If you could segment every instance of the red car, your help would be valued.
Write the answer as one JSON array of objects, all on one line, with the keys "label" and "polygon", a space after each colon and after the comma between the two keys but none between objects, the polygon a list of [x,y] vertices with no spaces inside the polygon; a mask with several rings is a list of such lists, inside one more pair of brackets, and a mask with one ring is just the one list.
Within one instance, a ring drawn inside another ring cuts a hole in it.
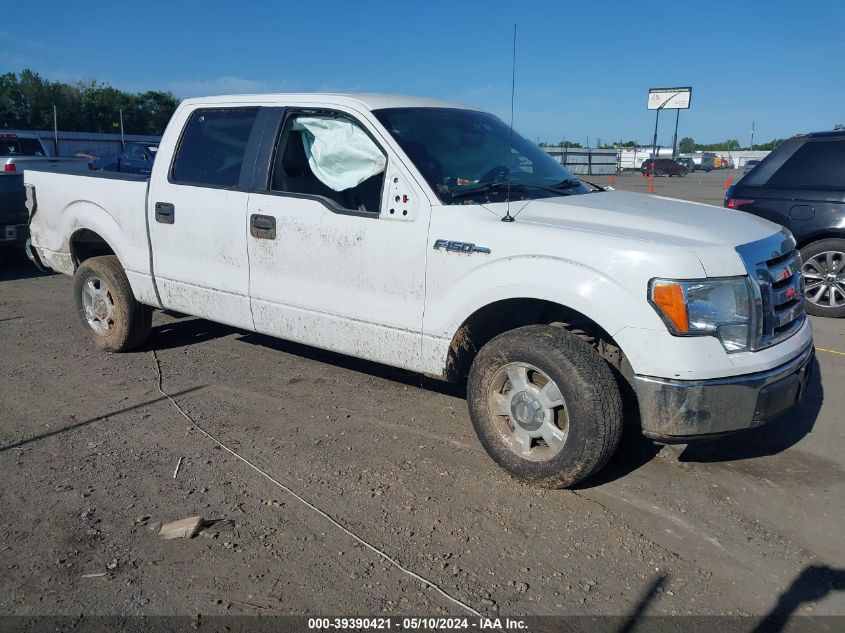
[{"label": "red car", "polygon": [[671,177],[672,175],[685,176],[687,172],[687,168],[671,159],[647,159],[642,163],[641,172],[646,175],[652,175],[659,176],[666,175]]}]

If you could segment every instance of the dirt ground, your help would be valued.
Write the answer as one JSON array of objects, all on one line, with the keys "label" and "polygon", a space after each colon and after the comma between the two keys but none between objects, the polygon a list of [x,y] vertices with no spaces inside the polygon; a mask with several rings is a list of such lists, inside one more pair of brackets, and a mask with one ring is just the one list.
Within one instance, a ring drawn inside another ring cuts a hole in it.
[{"label": "dirt ground", "polygon": [[[845,548],[841,545],[845,515],[845,392],[845,322],[813,319],[819,353],[812,391],[799,408],[765,427],[703,445],[661,448],[630,432],[609,467],[574,491],[536,490],[513,481],[486,456],[474,436],[461,390],[407,373],[187,317],[156,312],[151,342],[139,352],[117,355],[96,352],[77,331],[69,277],[38,274],[23,257],[0,252],[0,614],[152,614],[464,615],[464,608],[393,565],[201,432],[198,427],[377,549],[473,609],[487,615],[625,615],[639,609],[648,614],[766,614],[777,608],[794,614],[845,615]],[[658,180],[659,194],[717,201],[725,174]],[[159,540],[153,532],[161,523],[194,515],[205,517],[208,526],[192,540]],[[162,386],[197,424],[189,422],[159,390],[157,355]],[[617,177],[617,188],[642,187],[640,175]]]}]

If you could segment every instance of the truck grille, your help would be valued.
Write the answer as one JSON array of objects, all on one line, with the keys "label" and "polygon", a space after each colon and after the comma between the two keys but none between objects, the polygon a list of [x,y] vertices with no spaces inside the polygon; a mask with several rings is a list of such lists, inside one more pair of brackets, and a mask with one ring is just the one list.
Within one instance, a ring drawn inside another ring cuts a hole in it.
[{"label": "truck grille", "polygon": [[774,345],[794,334],[801,326],[806,318],[804,306],[804,283],[801,271],[802,265],[800,255],[795,249],[785,254],[777,256],[756,265],[756,278],[760,291],[762,321],[758,328],[758,334],[755,349],[761,349]]}]

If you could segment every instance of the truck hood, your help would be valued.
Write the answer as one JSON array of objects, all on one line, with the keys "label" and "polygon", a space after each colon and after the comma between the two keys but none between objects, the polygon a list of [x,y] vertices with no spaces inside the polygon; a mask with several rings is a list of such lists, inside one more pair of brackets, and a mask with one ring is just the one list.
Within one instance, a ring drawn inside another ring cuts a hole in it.
[{"label": "truck hood", "polygon": [[[596,193],[535,200],[527,204],[519,214],[517,221],[564,229],[586,231],[681,248],[693,253],[700,261],[708,276],[727,276],[745,274],[745,266],[736,250],[737,246],[750,243],[772,236],[782,230],[779,225],[743,212],[710,205],[651,195],[613,190]],[[516,207],[511,203],[512,214],[520,210]]]}]

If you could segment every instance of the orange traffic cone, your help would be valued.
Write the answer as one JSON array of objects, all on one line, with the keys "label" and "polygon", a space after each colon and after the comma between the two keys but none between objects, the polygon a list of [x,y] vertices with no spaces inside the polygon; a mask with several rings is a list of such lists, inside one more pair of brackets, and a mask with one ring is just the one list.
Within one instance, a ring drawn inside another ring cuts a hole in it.
[{"label": "orange traffic cone", "polygon": [[725,181],[723,186],[726,191],[732,183],[733,179],[732,177],[728,177]]},{"label": "orange traffic cone", "polygon": [[654,178],[653,174],[649,176],[649,185],[648,192],[650,193],[654,193]]},{"label": "orange traffic cone", "polygon": [[615,175],[610,175],[609,181],[612,186],[615,182]]}]

